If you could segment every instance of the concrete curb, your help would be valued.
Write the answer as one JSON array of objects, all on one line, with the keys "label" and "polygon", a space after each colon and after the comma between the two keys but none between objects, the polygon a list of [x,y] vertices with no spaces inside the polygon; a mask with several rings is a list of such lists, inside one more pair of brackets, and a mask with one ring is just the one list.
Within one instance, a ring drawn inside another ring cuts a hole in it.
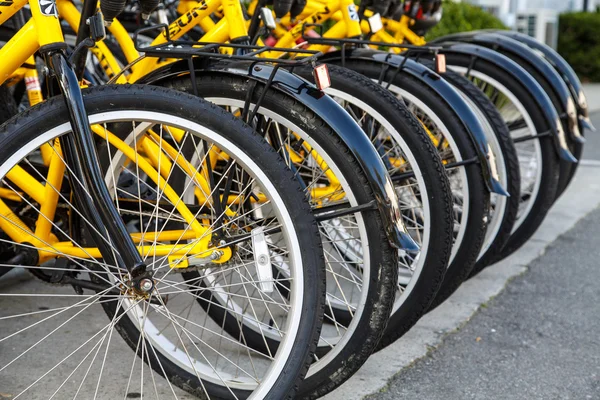
[{"label": "concrete curb", "polygon": [[600,164],[582,163],[575,178],[567,191],[555,204],[538,231],[527,244],[509,258],[485,270],[473,279],[464,283],[459,290],[437,309],[424,317],[402,338],[382,351],[371,356],[365,365],[348,381],[335,391],[323,398],[328,400],[341,399],[348,400],[359,399],[383,389],[391,378],[413,362],[424,356],[432,349],[440,345],[446,335],[464,325],[482,305],[501,292],[509,280],[526,271],[529,263],[544,253],[545,249],[560,235],[573,227],[580,219],[600,205],[600,184],[597,178]]},{"label": "concrete curb", "polygon": [[588,105],[588,113],[592,113],[600,111],[600,83],[589,83],[587,84],[582,84],[583,88],[586,98]]}]

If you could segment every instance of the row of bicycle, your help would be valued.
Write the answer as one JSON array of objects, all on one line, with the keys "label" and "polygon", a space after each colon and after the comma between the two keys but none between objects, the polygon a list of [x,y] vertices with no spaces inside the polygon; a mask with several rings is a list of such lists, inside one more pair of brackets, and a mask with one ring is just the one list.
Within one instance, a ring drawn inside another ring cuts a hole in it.
[{"label": "row of bicycle", "polygon": [[406,333],[424,314],[447,299],[465,280],[514,252],[528,240],[573,177],[583,146],[583,130],[592,128],[580,82],[566,62],[549,47],[516,32],[472,32],[425,43],[421,34],[441,19],[440,1],[364,2],[357,8],[351,0],[275,1],[271,11],[264,0],[243,4],[236,0],[166,1],[144,0],[131,5],[118,0],[93,1],[19,0],[0,4],[0,124],[0,168],[0,324],[0,391],[16,398],[144,398],[316,398],[334,390],[352,376],[374,351],[379,351]]}]

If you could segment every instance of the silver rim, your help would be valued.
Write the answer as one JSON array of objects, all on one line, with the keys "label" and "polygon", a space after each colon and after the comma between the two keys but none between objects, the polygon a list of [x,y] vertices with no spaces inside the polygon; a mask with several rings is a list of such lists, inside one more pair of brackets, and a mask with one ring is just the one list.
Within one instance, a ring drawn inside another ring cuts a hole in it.
[{"label": "silver rim", "polygon": [[[462,161],[463,158],[449,130],[441,120],[422,100],[410,93],[394,85],[390,85],[388,89],[394,93],[408,105],[409,109],[434,136],[443,138],[448,144],[448,148],[442,151],[438,150],[443,160]],[[468,211],[470,207],[470,203],[468,191],[468,182],[465,169],[462,167],[445,170],[448,176],[451,186],[454,202],[453,206],[454,222],[454,239],[449,264],[450,265],[462,243],[468,221]],[[424,257],[419,257],[419,263],[424,262]]]},{"label": "silver rim", "polygon": [[[284,306],[285,322],[277,326],[282,336],[280,346],[275,354],[251,354],[249,348],[235,338],[228,337],[213,326],[203,325],[209,318],[200,314],[201,308],[178,313],[182,297],[197,298],[198,289],[182,290],[190,283],[180,280],[166,262],[166,258],[153,255],[155,238],[144,255],[154,274],[156,285],[152,295],[156,300],[139,299],[124,291],[109,295],[103,292],[87,296],[75,295],[71,287],[40,284],[38,280],[7,287],[0,297],[5,303],[0,318],[6,321],[0,327],[0,342],[12,350],[2,352],[1,373],[6,377],[10,376],[17,399],[36,395],[50,398],[77,397],[88,398],[125,396],[130,389],[154,392],[160,398],[177,397],[178,389],[142,363],[133,351],[112,339],[115,325],[123,318],[129,318],[138,328],[145,340],[138,341],[138,350],[145,361],[160,354],[204,383],[210,382],[226,388],[252,391],[252,396],[263,399],[279,377],[293,349],[300,324],[303,301],[303,282],[301,250],[288,212],[274,185],[253,161],[245,153],[219,134],[193,122],[166,114],[142,111],[114,111],[90,115],[91,124],[103,124],[105,130],[108,123],[119,121],[140,123],[132,125],[132,132],[148,123],[146,128],[160,126],[160,138],[167,138],[162,126],[177,127],[218,146],[250,176],[249,190],[266,196],[265,206],[280,225],[280,235],[285,237],[285,256],[289,269],[290,297],[272,307],[263,290],[257,290],[259,283],[240,284],[253,292],[246,297],[249,303],[262,304],[263,310]],[[68,256],[83,274],[95,276],[113,288],[124,283],[124,274],[100,260],[84,260]],[[4,177],[9,169],[41,145],[71,130],[68,122],[39,136],[24,146],[0,167],[0,176]],[[72,335],[75,351],[65,350],[58,353],[61,360],[44,358],[42,347],[51,348],[58,335],[53,334],[66,328]],[[125,313],[117,313],[108,324],[95,322],[102,311],[97,305],[106,301],[118,301],[118,308]],[[176,215],[166,218],[160,209],[163,203],[156,201],[154,207],[155,219],[146,222],[144,212],[137,213],[141,225],[158,224],[159,219],[177,220]],[[35,269],[54,271],[58,268],[55,264],[47,263]],[[114,172],[124,158],[112,157]],[[36,154],[23,162],[33,168]],[[14,187],[8,179],[1,179],[5,189]],[[28,374],[19,373],[19,364],[25,364]],[[55,224],[53,228],[65,235],[65,228]],[[115,373],[119,370],[129,372],[126,377]],[[235,269],[231,263],[219,271]],[[33,328],[41,329],[39,336],[34,337]],[[34,364],[30,358],[34,353],[39,353]],[[113,175],[107,175],[108,182],[116,182]],[[165,328],[158,323],[161,318],[167,322]],[[125,206],[119,199],[117,203],[122,211]],[[118,191],[118,185],[111,184],[111,190]],[[44,309],[37,310],[43,298]],[[16,311],[14,300],[20,300]],[[234,220],[241,226],[241,217]],[[200,390],[211,396],[203,386]],[[157,190],[158,200],[164,199]],[[31,271],[33,266],[21,267]],[[110,395],[102,391],[113,390]],[[113,361],[118,366],[109,367]],[[84,311],[97,318],[90,318]],[[24,311],[31,307],[36,311]],[[253,267],[246,265],[244,271]],[[246,277],[257,274],[250,272]],[[29,378],[32,382],[22,382]]]},{"label": "silver rim", "polygon": [[[526,136],[534,135],[538,133],[529,114],[517,97],[498,81],[479,71],[470,70],[470,80],[486,94],[494,104],[509,127],[510,135],[513,139]],[[538,140],[529,140],[523,142],[515,143],[520,166],[521,188],[518,215],[512,230],[513,234],[526,219],[530,213],[539,193],[541,183],[543,163],[541,148]],[[465,75],[467,71],[465,67],[451,66],[452,70]]]}]

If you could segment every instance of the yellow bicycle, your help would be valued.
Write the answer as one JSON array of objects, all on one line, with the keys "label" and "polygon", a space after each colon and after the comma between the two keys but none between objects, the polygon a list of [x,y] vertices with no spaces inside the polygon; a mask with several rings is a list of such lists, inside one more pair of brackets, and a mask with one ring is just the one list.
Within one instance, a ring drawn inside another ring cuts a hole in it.
[{"label": "yellow bicycle", "polygon": [[[0,25],[28,4],[33,15],[0,50],[0,84],[10,78],[37,50],[45,59],[47,83],[56,96],[29,109],[0,127],[0,242],[3,266],[18,272],[3,277],[24,281],[15,286],[5,279],[0,284],[0,346],[0,380],[3,390],[17,397],[123,398],[132,392],[179,398],[183,389],[208,397],[254,397],[278,399],[294,393],[314,347],[323,310],[324,270],[315,219],[296,179],[269,145],[238,119],[203,100],[168,89],[136,85],[114,85],[81,90],[76,70],[70,65],[54,2],[35,1],[0,2]],[[209,317],[206,309],[228,311],[227,323],[254,325],[257,337],[275,333],[280,339],[277,348],[250,350],[244,336],[232,337]],[[91,34],[78,44],[73,57],[103,38],[103,19],[93,8],[84,18]],[[232,299],[241,308],[230,308]],[[125,340],[117,342],[115,332]]]},{"label": "yellow bicycle", "polygon": [[[386,94],[382,88],[362,77],[331,66],[333,84],[359,79],[363,87],[369,86],[370,105],[384,115],[377,115],[357,101],[357,92],[341,103],[369,136],[359,151],[365,156],[371,143],[377,145],[377,158],[383,157],[387,171],[394,174],[396,190],[401,196],[397,205],[412,237],[418,240],[426,226],[435,225],[436,236],[428,243],[431,258],[435,256],[435,262],[416,264],[415,253],[403,252],[399,268],[383,234],[385,228],[381,220],[352,212],[360,207],[371,216],[376,215],[367,208],[376,203],[376,196],[366,185],[368,176],[348,158],[351,148],[324,127],[327,116],[319,115],[281,91],[263,89],[263,82],[254,82],[246,76],[234,76],[199,65],[193,81],[188,63],[167,60],[183,42],[179,39],[199,23],[206,31],[198,44],[184,43],[201,51],[205,43],[240,40],[249,36],[239,3],[222,3],[217,0],[179,5],[183,15],[147,45],[136,44],[118,21],[114,20],[109,29],[126,59],[119,60],[105,44],[92,50],[107,77],[121,83],[145,81],[170,86],[208,99],[253,124],[279,152],[305,184],[308,197],[319,214],[319,224],[326,261],[327,287],[325,322],[315,361],[300,389],[302,395],[316,394],[331,390],[343,382],[363,363],[376,345],[394,299],[395,276],[400,270],[404,277],[397,291],[399,296],[397,317],[399,321],[393,329],[397,335],[406,331],[417,321],[434,295],[445,269],[450,250],[448,238],[451,234],[448,183],[434,149],[420,138],[421,129],[398,100]],[[206,308],[213,320],[235,337],[244,336],[249,347],[266,353],[281,341],[275,331],[256,336],[256,326],[228,323],[229,315]],[[59,15],[76,31],[79,19],[77,7],[66,1],[58,0]],[[295,55],[290,49],[268,49],[257,56],[274,57]],[[220,7],[224,16],[218,23],[205,18]],[[289,77],[272,79],[285,82],[286,91],[298,84]],[[313,69],[295,66],[294,71],[308,78]],[[160,63],[150,57],[139,60],[139,53],[162,55]],[[260,107],[253,117],[245,110],[258,103]],[[223,298],[212,295],[211,303],[226,305]],[[422,198],[426,198],[427,205],[425,215],[419,206]],[[266,67],[251,68],[252,75],[266,71]],[[229,308],[238,308],[234,299],[229,301]],[[354,351],[359,344],[362,350],[359,355]],[[295,53],[306,55],[308,51],[300,50]],[[122,65],[132,63],[124,72]],[[305,91],[302,83],[295,88]],[[150,29],[137,33],[147,35]],[[230,25],[240,29],[229,30]]]}]

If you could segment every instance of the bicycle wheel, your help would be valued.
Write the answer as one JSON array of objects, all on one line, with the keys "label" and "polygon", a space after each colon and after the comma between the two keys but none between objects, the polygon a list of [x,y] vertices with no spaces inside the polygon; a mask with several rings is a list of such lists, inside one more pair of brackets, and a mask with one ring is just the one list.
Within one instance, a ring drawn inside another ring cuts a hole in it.
[{"label": "bicycle wheel", "polygon": [[516,148],[520,167],[521,185],[519,211],[510,238],[502,251],[493,262],[498,262],[518,249],[532,236],[543,221],[556,197],[560,169],[558,157],[550,136],[536,136],[550,129],[540,114],[528,111],[536,109],[536,103],[526,89],[519,84],[508,74],[485,60],[480,60],[471,67],[470,57],[447,53],[448,67],[464,76],[468,73],[467,78],[483,91],[494,104],[507,125]]},{"label": "bicycle wheel", "polygon": [[[445,169],[449,179],[453,198],[454,240],[449,264],[441,287],[430,308],[434,308],[450,296],[469,275],[475,264],[484,240],[486,229],[486,222],[490,200],[490,196],[482,176],[481,167],[477,164],[468,164]],[[458,118],[442,99],[425,85],[410,78],[408,74],[401,70],[393,76],[393,82],[388,82],[384,76],[383,82],[387,88],[404,102],[425,128],[434,144],[444,164],[452,163],[470,159],[477,155],[468,134]],[[371,79],[378,81],[381,75],[381,64],[364,60],[346,59],[345,66],[366,76]]]},{"label": "bicycle wheel", "polygon": [[[128,285],[128,273],[107,262],[87,238],[89,233],[111,246],[111,240],[90,224],[69,190],[80,182],[67,167],[61,175],[59,138],[70,131],[69,117],[63,98],[54,98],[12,119],[1,128],[0,174],[2,185],[2,228],[13,240],[2,242],[23,256],[17,268],[29,271],[35,279],[2,289],[0,315],[1,371],[3,391],[34,398],[121,398],[147,395],[159,398],[182,398],[180,388],[202,398],[259,398],[280,399],[292,396],[308,367],[318,339],[324,299],[324,268],[317,227],[297,180],[269,145],[248,127],[224,111],[197,98],[163,88],[133,85],[101,87],[83,91],[92,130],[113,149],[106,182],[133,238],[153,275],[154,287],[150,295],[141,296]],[[262,353],[247,346],[244,337],[232,337],[210,319],[197,300],[215,289],[246,306],[237,313],[239,323],[251,323],[281,335],[280,346],[272,353]],[[177,193],[171,185],[175,171],[183,170],[197,203],[184,203],[184,193]],[[185,163],[178,142],[194,148],[200,168],[193,170]],[[40,182],[41,195],[17,179],[27,173]],[[134,141],[134,147],[127,146],[114,132]],[[58,199],[58,208],[47,209],[49,198]],[[286,277],[277,277],[272,270],[286,269]],[[16,234],[31,231],[26,240]],[[274,287],[284,285],[286,296]],[[126,343],[113,339],[115,331]],[[187,274],[196,274],[200,278],[186,279]],[[47,155],[54,163],[46,165]]]},{"label": "bicycle wheel", "polygon": [[[566,189],[574,176],[578,167],[583,151],[584,144],[574,140],[570,132],[568,117],[568,111],[559,97],[560,88],[555,88],[553,84],[536,68],[528,61],[527,57],[518,56],[509,52],[499,52],[518,64],[532,76],[536,82],[540,85],[551,101],[558,114],[566,117],[561,117],[560,122],[563,128],[567,145],[572,154],[577,160],[575,163],[564,160],[559,160],[559,178],[558,185],[555,197],[555,201],[559,198]],[[568,93],[568,89],[565,83],[563,90]],[[573,110],[575,113],[575,106],[573,101],[572,104]],[[535,53],[534,57],[540,56]],[[572,101],[571,97],[568,101]],[[536,51],[532,50],[532,53]]]},{"label": "bicycle wheel", "polygon": [[[240,77],[203,73],[196,76],[198,95],[226,109],[236,115],[241,115],[249,93],[252,93],[250,109],[264,95],[252,125],[260,134],[265,136],[300,179],[315,212],[320,213],[319,229],[326,260],[327,290],[324,323],[316,355],[305,379],[299,387],[298,397],[310,397],[322,395],[343,383],[363,364],[374,349],[386,325],[393,302],[397,275],[397,257],[384,234],[385,230],[377,210],[369,210],[324,220],[323,210],[335,210],[340,213],[346,208],[370,203],[375,199],[364,173],[345,146],[326,123],[299,102],[277,90],[271,89],[264,91],[264,86]],[[273,336],[265,340],[255,335],[255,327],[230,323],[228,314],[211,313],[217,324],[222,324],[234,335],[243,334],[252,348],[277,348],[280,338]],[[193,92],[192,82],[187,75],[163,83],[186,92]],[[214,298],[215,303],[224,299]]]},{"label": "bicycle wheel", "polygon": [[441,76],[458,89],[474,111],[478,113],[480,120],[484,126],[487,138],[495,158],[499,180],[512,196],[508,197],[492,194],[485,239],[477,261],[470,275],[473,276],[492,263],[500,253],[509,239],[517,216],[519,207],[520,177],[518,155],[509,133],[508,128],[495,106],[485,94],[467,79],[452,71],[448,71]]},{"label": "bicycle wheel", "polygon": [[[402,102],[382,87],[366,77],[349,69],[329,64],[332,86],[325,92],[331,96],[362,126],[381,156],[395,185],[405,226],[420,247],[420,251],[415,253],[400,252],[398,269],[399,279],[393,311],[378,348],[387,346],[407,332],[427,310],[442,283],[452,248],[453,232],[452,199],[450,185],[440,158],[422,126]],[[311,70],[295,68],[295,72],[308,79],[311,75]]]}]

